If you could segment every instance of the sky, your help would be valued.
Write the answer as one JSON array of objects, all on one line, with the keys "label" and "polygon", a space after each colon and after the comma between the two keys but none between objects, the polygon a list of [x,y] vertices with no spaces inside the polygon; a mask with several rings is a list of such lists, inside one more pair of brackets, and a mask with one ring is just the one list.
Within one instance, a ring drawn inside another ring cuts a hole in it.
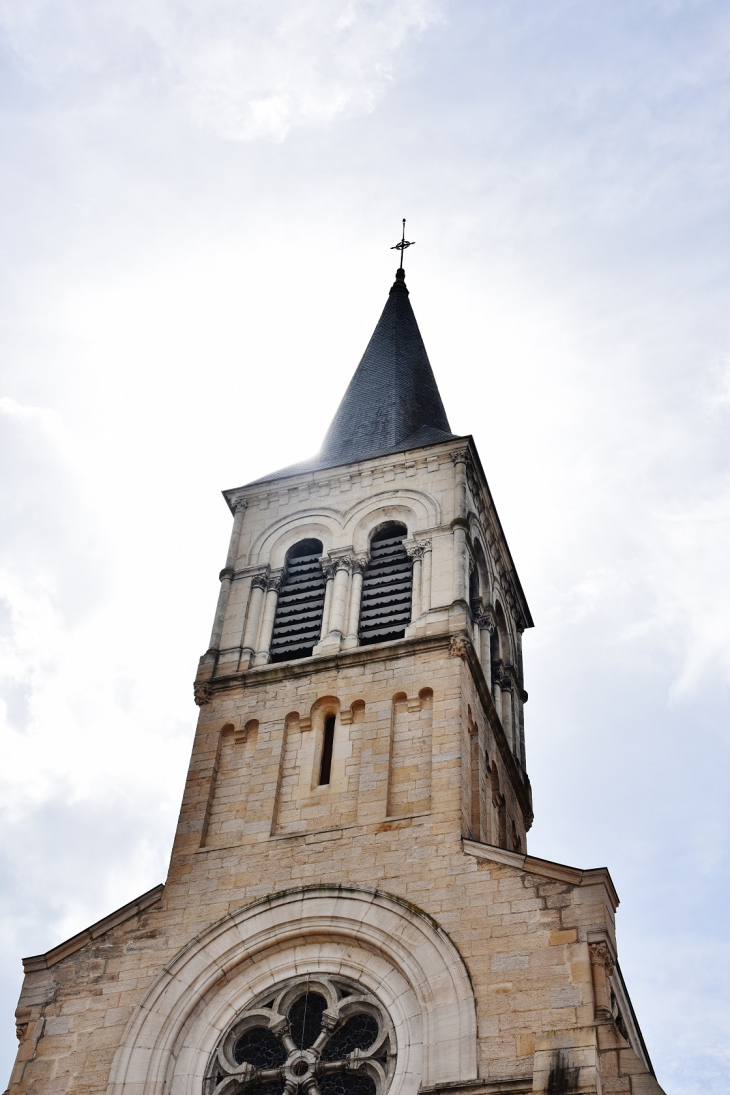
[{"label": "sky", "polygon": [[198,658],[207,645],[232,520],[219,493],[315,453],[376,323],[392,280],[401,218],[408,217],[407,285],[453,429],[474,435],[536,624],[525,636],[527,751],[537,816],[527,844],[532,854],[586,868],[608,865],[619,893],[618,955],[660,1083],[673,1095],[715,1095],[728,1090],[730,944],[727,939],[730,722],[730,7],[711,0],[168,0],[0,0],[0,458],[2,462],[0,544],[0,1073],[8,1075],[15,1052],[13,1020],[24,955],[41,953],[164,879],[197,715],[191,688]]}]

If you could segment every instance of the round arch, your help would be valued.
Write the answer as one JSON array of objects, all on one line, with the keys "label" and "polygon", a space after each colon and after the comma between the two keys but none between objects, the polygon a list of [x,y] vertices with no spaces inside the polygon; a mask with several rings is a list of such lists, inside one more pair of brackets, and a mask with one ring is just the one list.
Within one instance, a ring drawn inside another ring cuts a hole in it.
[{"label": "round arch", "polygon": [[449,936],[426,914],[393,896],[373,890],[325,885],[292,889],[269,896],[231,914],[194,938],[160,973],[131,1018],[114,1060],[107,1095],[200,1095],[210,1053],[228,1024],[257,993],[307,969],[354,978],[378,996],[393,1021],[397,1043],[397,1064],[389,1095],[417,1095],[420,1086],[472,1080],[477,1076],[476,1012],[472,987],[464,962]]},{"label": "round arch", "polygon": [[316,538],[323,543],[325,551],[329,550],[341,535],[342,523],[341,515],[334,510],[324,509],[310,510],[288,515],[273,522],[259,533],[251,545],[248,555],[247,564],[252,565],[267,563],[275,569],[283,566],[287,550],[301,540]]}]

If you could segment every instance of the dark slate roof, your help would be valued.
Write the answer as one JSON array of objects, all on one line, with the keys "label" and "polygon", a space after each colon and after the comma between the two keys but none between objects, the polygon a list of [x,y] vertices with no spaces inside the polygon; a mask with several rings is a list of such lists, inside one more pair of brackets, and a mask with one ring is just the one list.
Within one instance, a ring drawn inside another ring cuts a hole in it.
[{"label": "dark slate roof", "polygon": [[443,404],[410,301],[403,270],[398,270],[386,304],[361,361],[344,395],[317,456],[305,462],[287,467],[255,481],[262,482],[418,448],[453,438]]}]

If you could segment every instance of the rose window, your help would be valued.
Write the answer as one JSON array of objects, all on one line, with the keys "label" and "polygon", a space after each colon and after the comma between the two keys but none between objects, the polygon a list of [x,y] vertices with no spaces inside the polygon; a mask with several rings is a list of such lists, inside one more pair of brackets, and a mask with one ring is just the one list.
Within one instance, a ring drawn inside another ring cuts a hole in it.
[{"label": "rose window", "polygon": [[206,1076],[205,1095],[342,1095],[386,1095],[395,1065],[395,1034],[388,1014],[376,998],[355,983],[344,979],[317,975],[291,981],[255,1001],[236,1018],[215,1049]]}]

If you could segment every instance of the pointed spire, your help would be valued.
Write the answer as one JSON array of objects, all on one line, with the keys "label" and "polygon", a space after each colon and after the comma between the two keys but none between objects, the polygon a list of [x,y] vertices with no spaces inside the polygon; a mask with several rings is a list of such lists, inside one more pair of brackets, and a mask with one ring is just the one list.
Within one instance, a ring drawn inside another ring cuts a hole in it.
[{"label": "pointed spire", "polygon": [[364,354],[329,428],[320,453],[323,466],[348,463],[436,442],[453,436],[410,301],[402,266],[398,270],[384,309]]},{"label": "pointed spire", "polygon": [[453,438],[443,404],[410,301],[405,281],[405,270],[400,266],[380,319],[334,417],[318,455],[312,459],[280,470],[255,481],[263,482],[430,445]]}]

